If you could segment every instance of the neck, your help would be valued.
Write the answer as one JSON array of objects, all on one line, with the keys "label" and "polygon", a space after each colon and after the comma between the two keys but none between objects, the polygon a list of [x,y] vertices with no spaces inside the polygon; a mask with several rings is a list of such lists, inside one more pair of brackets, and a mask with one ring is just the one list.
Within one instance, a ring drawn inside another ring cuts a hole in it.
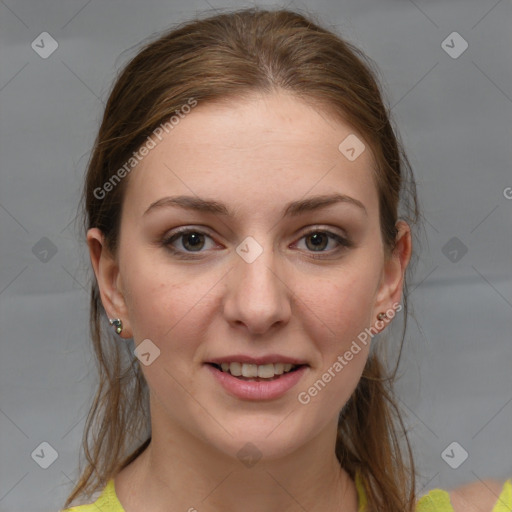
[{"label": "neck", "polygon": [[284,457],[269,460],[263,457],[255,463],[234,458],[176,427],[170,432],[168,423],[165,428],[157,422],[153,422],[151,442],[145,451],[116,477],[115,485],[118,497],[127,512],[138,512],[144,510],[155,512],[193,511],[206,512],[233,512],[242,509],[246,512],[304,512],[357,512],[357,495],[354,484],[335,456],[333,442],[325,442],[328,437],[324,432],[300,448]]}]

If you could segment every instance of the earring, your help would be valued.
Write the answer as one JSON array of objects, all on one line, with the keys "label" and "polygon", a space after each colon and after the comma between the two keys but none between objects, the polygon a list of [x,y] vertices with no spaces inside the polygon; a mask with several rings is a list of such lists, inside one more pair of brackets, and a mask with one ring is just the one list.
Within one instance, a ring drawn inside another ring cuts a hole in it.
[{"label": "earring", "polygon": [[120,319],[109,319],[109,323],[115,327],[115,330],[118,335],[120,335],[123,329],[122,322]]},{"label": "earring", "polygon": [[387,318],[387,317],[386,313],[382,312],[378,314],[377,317],[378,320],[381,321],[386,318]]}]

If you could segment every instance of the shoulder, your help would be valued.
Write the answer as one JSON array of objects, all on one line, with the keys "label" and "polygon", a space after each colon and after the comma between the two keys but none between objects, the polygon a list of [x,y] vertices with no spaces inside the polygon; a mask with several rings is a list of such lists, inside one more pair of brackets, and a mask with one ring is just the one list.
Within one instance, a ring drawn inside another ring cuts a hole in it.
[{"label": "shoulder", "polygon": [[494,512],[494,508],[499,501],[500,495],[505,492],[509,482],[506,483],[495,480],[484,480],[470,483],[457,488],[449,492],[451,502],[454,512]]},{"label": "shoulder", "polygon": [[505,483],[494,480],[488,480],[475,482],[462,486],[450,491],[439,489],[432,490],[420,498],[417,504],[416,512],[512,512],[512,479],[508,479]]}]

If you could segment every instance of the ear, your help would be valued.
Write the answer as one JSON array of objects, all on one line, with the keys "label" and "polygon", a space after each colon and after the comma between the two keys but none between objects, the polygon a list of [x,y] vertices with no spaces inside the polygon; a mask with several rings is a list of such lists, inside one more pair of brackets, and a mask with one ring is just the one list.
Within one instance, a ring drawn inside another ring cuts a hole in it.
[{"label": "ear", "polygon": [[385,312],[390,309],[396,309],[396,305],[400,303],[402,296],[402,292],[406,269],[409,263],[412,251],[411,231],[409,225],[404,221],[401,220],[396,223],[397,231],[395,248],[390,256],[386,258],[377,294],[373,316],[375,319],[380,312]]},{"label": "ear", "polygon": [[104,236],[101,230],[97,228],[90,228],[87,233],[87,242],[92,266],[98,283],[102,304],[109,318],[118,318],[122,320],[123,325],[123,329],[120,335],[123,338],[131,338],[132,334],[126,305],[118,263],[116,259],[110,252],[106,246]]}]

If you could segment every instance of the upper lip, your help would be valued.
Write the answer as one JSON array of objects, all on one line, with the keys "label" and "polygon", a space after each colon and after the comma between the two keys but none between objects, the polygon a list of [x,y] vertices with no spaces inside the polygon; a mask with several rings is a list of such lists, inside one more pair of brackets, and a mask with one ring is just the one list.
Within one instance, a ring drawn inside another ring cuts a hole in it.
[{"label": "upper lip", "polygon": [[263,365],[273,363],[282,363],[284,364],[289,363],[295,365],[308,365],[306,361],[295,358],[277,354],[273,354],[257,357],[241,354],[236,354],[234,355],[224,356],[210,359],[205,363],[212,363],[216,364],[236,362],[250,364]]}]

